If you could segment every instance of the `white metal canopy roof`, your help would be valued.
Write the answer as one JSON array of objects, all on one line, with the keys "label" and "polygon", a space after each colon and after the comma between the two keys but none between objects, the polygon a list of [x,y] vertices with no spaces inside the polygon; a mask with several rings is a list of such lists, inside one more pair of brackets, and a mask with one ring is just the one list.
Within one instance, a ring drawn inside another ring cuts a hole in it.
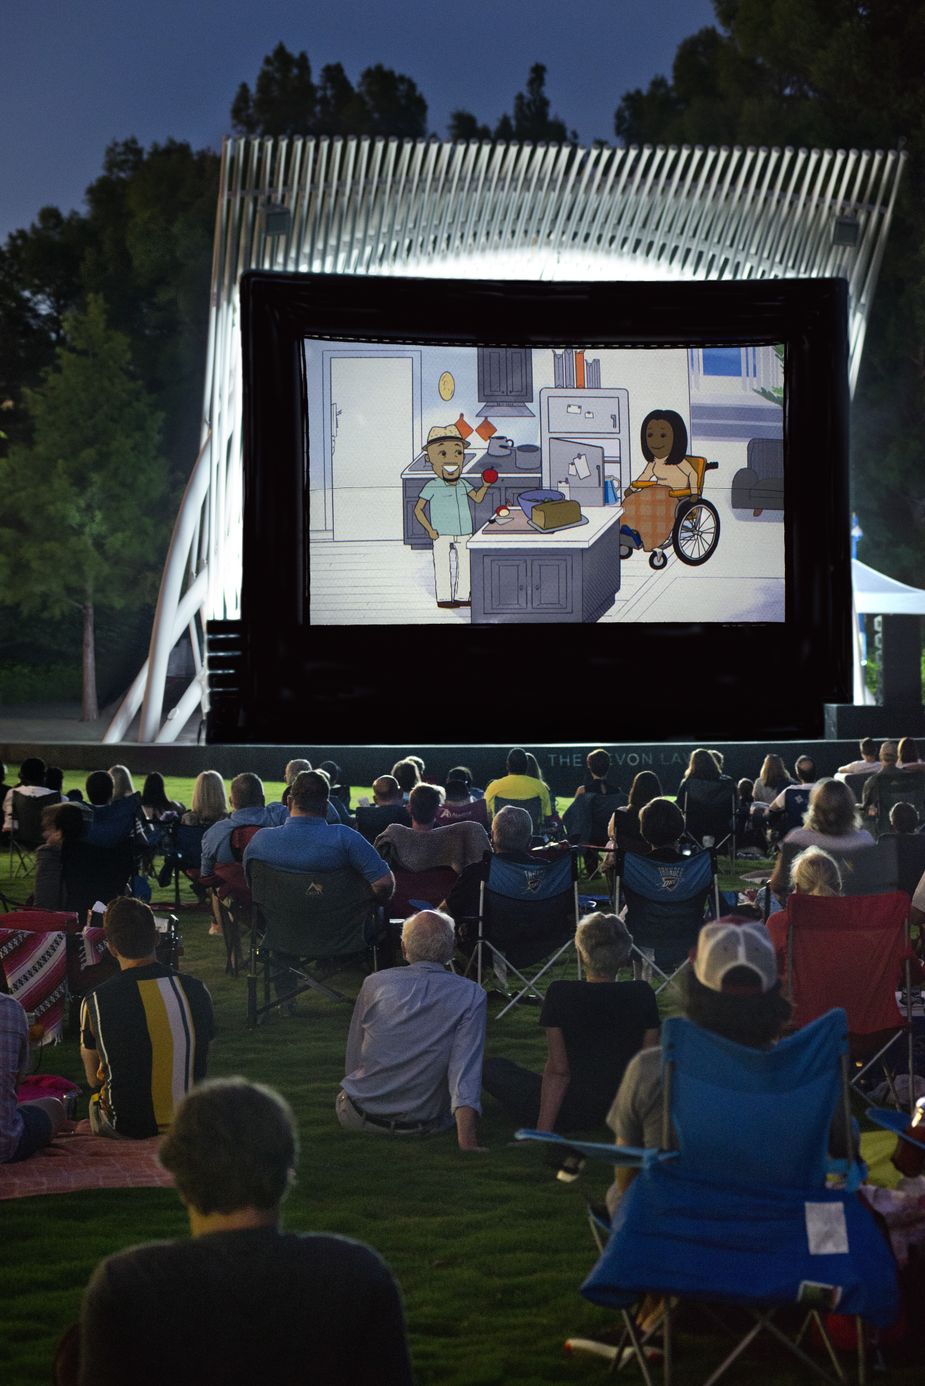
[{"label": "white metal canopy roof", "polygon": [[[207,699],[204,642],[206,620],[238,617],[241,579],[241,371],[237,283],[246,269],[461,277],[564,279],[733,279],[845,277],[849,290],[849,370],[851,387],[857,378],[868,316],[905,156],[902,151],[680,146],[578,149],[560,146],[299,137],[288,139],[228,139],[223,150],[213,258],[211,307],[201,446],[179,511],[162,579],[148,657],[110,725],[104,740],[122,741],[140,707],[139,741],[172,741]],[[190,636],[196,673],[177,705],[164,715],[163,700],[169,653],[186,632]]]}]

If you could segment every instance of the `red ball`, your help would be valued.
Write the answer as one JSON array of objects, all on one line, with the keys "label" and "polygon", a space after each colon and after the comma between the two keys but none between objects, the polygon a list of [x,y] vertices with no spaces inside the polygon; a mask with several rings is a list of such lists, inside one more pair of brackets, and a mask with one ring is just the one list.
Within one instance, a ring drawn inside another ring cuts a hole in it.
[{"label": "red ball", "polygon": [[493,484],[498,480],[499,474],[495,468],[491,467],[485,470],[482,474],[482,479],[489,484]]}]

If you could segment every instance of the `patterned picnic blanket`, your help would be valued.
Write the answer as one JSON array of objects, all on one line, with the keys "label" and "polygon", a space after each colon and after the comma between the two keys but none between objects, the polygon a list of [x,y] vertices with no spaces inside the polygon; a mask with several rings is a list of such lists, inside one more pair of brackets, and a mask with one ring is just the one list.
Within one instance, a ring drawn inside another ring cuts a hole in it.
[{"label": "patterned picnic blanket", "polygon": [[90,1134],[88,1121],[78,1122],[77,1131],[72,1135],[61,1135],[48,1146],[21,1163],[0,1165],[0,1200],[62,1193],[94,1188],[151,1187],[170,1187],[173,1183],[172,1177],[156,1160],[161,1137],[139,1140],[116,1141]]},{"label": "patterned picnic blanket", "polygon": [[34,933],[16,929],[0,929],[0,964],[8,992],[29,1012],[34,1012],[37,1020],[46,1029],[41,1044],[57,1043],[62,1039],[66,996],[66,934],[61,932]]},{"label": "patterned picnic blanket", "polygon": [[623,503],[624,509],[622,524],[638,531],[642,540],[643,548],[647,552],[662,544],[670,534],[673,527],[678,498],[671,495],[669,487],[657,485],[635,492],[625,492]]}]

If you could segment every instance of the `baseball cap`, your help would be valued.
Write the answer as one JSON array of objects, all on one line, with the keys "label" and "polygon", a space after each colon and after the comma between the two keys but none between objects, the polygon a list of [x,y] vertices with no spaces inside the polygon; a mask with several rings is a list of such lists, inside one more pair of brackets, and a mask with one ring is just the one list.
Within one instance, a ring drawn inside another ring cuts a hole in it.
[{"label": "baseball cap", "polygon": [[[745,922],[739,923],[716,921],[702,927],[693,961],[694,974],[700,983],[713,991],[744,995],[764,994],[772,990],[779,980],[774,945],[765,927],[759,923]],[[731,970],[741,966],[755,973],[755,986],[724,986],[724,979]]]}]

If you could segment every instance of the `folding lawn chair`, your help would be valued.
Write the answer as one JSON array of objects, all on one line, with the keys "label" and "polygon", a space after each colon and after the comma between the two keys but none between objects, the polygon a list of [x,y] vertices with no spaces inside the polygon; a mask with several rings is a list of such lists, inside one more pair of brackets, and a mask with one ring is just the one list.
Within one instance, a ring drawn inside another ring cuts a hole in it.
[{"label": "folding lawn chair", "polygon": [[[573,943],[579,915],[576,856],[573,852],[561,852],[551,859],[538,856],[526,864],[498,856],[492,857],[487,878],[481,885],[476,940],[467,971],[475,967],[477,981],[482,985],[486,949],[495,970],[503,976],[509,970],[522,986],[497,1015],[498,1020],[528,995],[542,999],[537,984]],[[530,976],[521,969],[536,968]]]},{"label": "folding lawn chair", "polygon": [[[44,809],[60,802],[60,795],[54,794],[32,796],[23,794],[14,788],[12,802],[12,816],[15,826],[9,834],[9,860],[8,877],[11,881],[15,875],[26,875],[34,868],[36,849],[43,844],[42,816]],[[14,850],[17,859],[14,864]]]},{"label": "folding lawn chair", "polygon": [[705,908],[712,895],[714,918],[720,917],[715,852],[709,848],[675,863],[618,851],[615,857],[614,913],[625,903],[627,928],[634,938],[633,952],[644,964],[658,973],[662,980],[654,987],[658,993],[671,983],[687,964],[689,952],[696,944],[699,931],[704,922]]},{"label": "folding lawn chair", "polygon": [[[622,1363],[625,1348],[636,1361],[648,1386],[652,1386],[650,1353],[633,1311],[647,1294],[663,1296],[663,1380],[670,1385],[676,1349],[675,1322],[679,1301],[692,1302],[727,1319],[726,1305],[747,1316],[749,1328],[707,1379],[713,1384],[762,1332],[767,1332],[825,1381],[847,1380],[826,1332],[825,1309],[884,1327],[894,1321],[899,1310],[896,1266],[889,1245],[857,1191],[863,1171],[854,1159],[828,1159],[830,1127],[849,1151],[853,1148],[847,1084],[847,1026],[844,1012],[834,1010],[768,1051],[741,1046],[678,1017],[662,1024],[663,1147],[677,1150],[677,1160],[665,1161],[649,1150],[637,1161],[639,1172],[622,1197],[605,1249],[580,1292],[594,1303],[619,1310],[624,1334],[614,1360]],[[806,1313],[794,1339],[775,1321],[780,1309],[801,1305]],[[824,1365],[811,1356],[803,1339],[812,1324],[820,1335],[829,1360]],[[827,1187],[828,1172],[843,1176],[843,1188]],[[864,1374],[863,1333],[859,1331],[859,1369]]]},{"label": "folding lawn chair", "polygon": [[[695,777],[685,782],[677,798],[684,813],[685,832],[701,847],[711,845],[716,853],[728,842],[728,854],[733,867],[736,858],[737,788],[729,776],[716,780],[704,780]],[[712,836],[713,844],[706,842]]]},{"label": "folding lawn chair", "polygon": [[[326,985],[308,970],[309,964],[341,960],[372,951],[373,969],[376,965],[376,946],[386,931],[381,913],[366,881],[354,870],[287,872],[260,860],[248,862],[247,877],[253,900],[254,917],[251,938],[247,1012],[248,1022],[252,1026],[276,1006],[289,1006],[299,994],[311,990],[338,1001],[349,1002],[349,998]],[[262,975],[263,1001],[258,1005],[258,984]]]},{"label": "folding lawn chair", "polygon": [[230,848],[233,858],[231,863],[215,863],[211,878],[198,877],[201,882],[209,887],[213,918],[220,927],[226,952],[226,974],[237,978],[242,964],[242,931],[252,929],[252,898],[242,862],[244,849],[260,827],[253,825],[236,826],[230,835]]},{"label": "folding lawn chair", "polygon": [[[903,891],[871,896],[827,897],[791,894],[785,910],[768,921],[787,995],[794,1006],[792,1025],[797,1030],[836,1005],[846,1011],[851,1053],[856,1068],[850,1082],[863,1096],[871,1068],[879,1062],[896,1101],[886,1055],[901,1037],[905,1037],[910,1104],[914,1099],[913,1033],[911,1015],[911,978],[913,955],[909,940],[909,898]],[[897,1002],[897,990],[902,980],[905,994],[905,1015]]]}]

